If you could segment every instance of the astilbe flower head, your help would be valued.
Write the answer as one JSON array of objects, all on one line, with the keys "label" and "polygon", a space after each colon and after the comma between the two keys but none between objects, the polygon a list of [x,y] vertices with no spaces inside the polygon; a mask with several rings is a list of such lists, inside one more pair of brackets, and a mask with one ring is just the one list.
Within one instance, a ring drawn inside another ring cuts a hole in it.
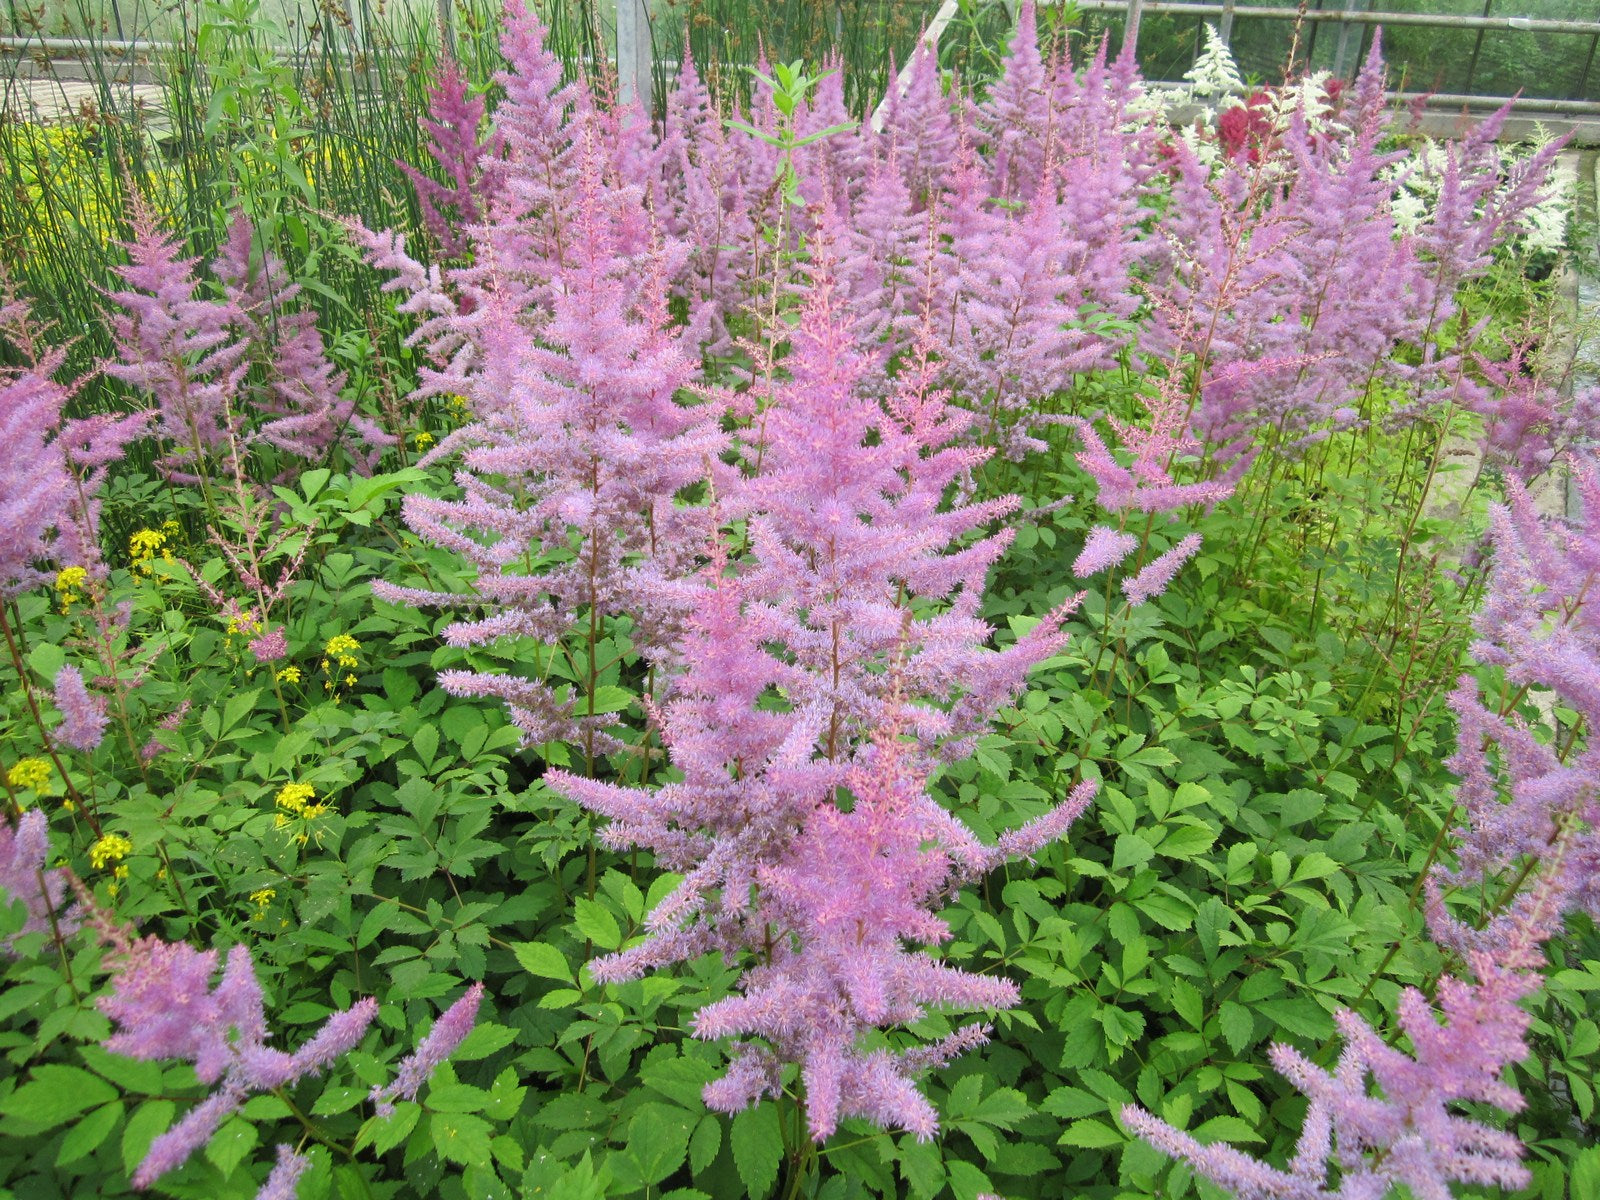
[{"label": "astilbe flower head", "polygon": [[[599,143],[585,134],[566,256],[553,271],[551,307],[536,344],[509,311],[478,315],[480,369],[469,382],[473,392],[498,391],[473,405],[483,416],[434,453],[463,449],[459,501],[412,495],[405,502],[405,519],[424,536],[469,558],[478,567],[477,596],[463,597],[379,584],[375,593],[395,602],[487,607],[488,616],[455,622],[445,634],[454,645],[482,644],[513,633],[554,643],[579,619],[632,609],[637,621],[634,643],[648,654],[664,654],[672,644],[677,612],[666,582],[706,536],[702,513],[674,498],[703,477],[725,443],[714,405],[686,406],[676,398],[691,376],[690,357],[668,318],[668,289],[676,248],[658,241],[642,263],[623,250],[637,225],[648,222],[639,191],[607,180]],[[585,714],[581,701],[561,698],[541,680],[461,671],[441,675],[441,683],[454,694],[502,697],[530,743],[568,736],[598,738],[612,719]],[[580,550],[563,561],[526,573],[522,558],[566,551],[574,533]]]},{"label": "astilbe flower head", "polygon": [[1011,981],[959,971],[902,945],[944,941],[950,931],[931,911],[951,881],[952,860],[925,844],[937,834],[923,816],[933,804],[906,763],[907,748],[886,733],[871,759],[844,776],[855,802],[849,814],[826,802],[818,804],[782,859],[759,872],[768,915],[780,931],[769,961],[746,972],[741,994],[707,1006],[695,1018],[695,1035],[704,1038],[760,1036],[766,1045],[737,1050],[726,1081],[707,1089],[707,1104],[728,1112],[746,1107],[760,1096],[734,1083],[747,1077],[766,1091],[766,1074],[742,1069],[743,1055],[801,1064],[810,1133],[821,1142],[833,1133],[840,1118],[857,1115],[928,1138],[937,1130],[937,1114],[911,1081],[922,1059],[859,1045],[866,1030],[916,1021],[930,1004],[964,1009],[1010,1007],[1019,996]]},{"label": "astilbe flower head", "polygon": [[55,533],[68,525],[73,495],[72,478],[66,467],[61,439],[57,435],[71,390],[52,378],[65,360],[64,350],[44,350],[27,307],[7,286],[0,293],[0,337],[12,344],[25,360],[19,367],[0,367],[0,599],[12,597],[40,583],[47,575],[40,567],[56,558]]},{"label": "astilbe flower head", "polygon": [[256,1196],[256,1200],[295,1200],[300,1179],[311,1166],[311,1160],[286,1144],[279,1144],[277,1148],[277,1161]]},{"label": "astilbe flower head", "polygon": [[99,1002],[116,1030],[104,1043],[108,1050],[141,1060],[177,1059],[191,1063],[200,1082],[216,1086],[209,1096],[153,1141],[131,1180],[141,1190],[186,1162],[254,1092],[283,1088],[308,1074],[316,1074],[357,1046],[377,1013],[376,1001],[366,998],[330,1018],[297,1055],[270,1047],[264,999],[249,950],[241,945],[230,949],[221,978],[213,988],[219,953],[149,936],[136,939],[109,915],[90,903],[90,922],[111,951],[107,961],[113,972],[112,991]]},{"label": "astilbe flower head", "polygon": [[[650,915],[643,942],[591,964],[596,979],[615,982],[715,949],[732,956],[760,948],[766,960],[746,973],[741,995],[708,1007],[695,1024],[700,1036],[738,1038],[728,1075],[707,1088],[707,1103],[731,1112],[771,1091],[781,1062],[799,1062],[815,1092],[812,1133],[825,1138],[842,1114],[858,1114],[929,1137],[934,1115],[910,1081],[915,1059],[857,1049],[866,1030],[911,1020],[925,1003],[989,1007],[1015,996],[1009,984],[964,975],[900,950],[898,939],[940,940],[932,897],[1011,856],[1034,853],[1088,804],[1093,787],[1079,788],[1063,804],[990,847],[919,790],[925,764],[957,753],[1020,688],[1029,667],[1059,646],[1070,600],[1004,652],[988,649],[989,628],[977,613],[986,574],[1008,538],[976,531],[1016,501],[947,505],[949,487],[987,455],[960,440],[970,419],[934,383],[939,366],[921,345],[881,403],[866,390],[867,365],[840,299],[830,222],[823,212],[783,380],[760,425],[749,479],[729,486],[718,502],[746,521],[749,558],[731,568],[717,545],[689,611],[677,675],[660,714],[661,736],[682,779],[651,790],[548,772],[551,786],[610,821],[603,837],[613,846],[643,845],[684,878]],[[846,815],[831,799],[858,758],[880,752],[891,776],[899,754],[917,755],[894,796],[865,800]],[[872,845],[883,851],[901,890],[856,913],[882,869]],[[866,749],[880,728],[914,734],[915,749],[878,749]],[[829,869],[837,858],[863,855],[860,872]],[[785,698],[787,712],[764,703],[772,693]]]},{"label": "astilbe flower head", "polygon": [[53,733],[57,740],[72,748],[88,753],[97,748],[103,739],[108,722],[104,699],[89,693],[79,669],[67,663],[60,668],[54,682],[54,702],[64,718]]},{"label": "astilbe flower head", "polygon": [[159,464],[170,477],[181,482],[196,483],[205,458],[225,452],[239,430],[238,393],[248,369],[248,345],[234,328],[244,316],[236,304],[203,298],[195,269],[199,259],[181,257],[178,240],[162,231],[154,210],[137,194],[131,200],[132,240],[123,244],[130,261],[116,270],[126,287],[106,294],[121,310],[108,317],[118,357],[101,365],[104,373],[149,396],[155,403],[157,431],[168,447]]},{"label": "astilbe flower head", "polygon": [[48,821],[41,809],[34,808],[20,814],[13,823],[0,818],[0,899],[9,904],[20,900],[26,913],[22,929],[0,940],[0,952],[13,953],[14,936],[51,931],[53,913],[55,930],[63,934],[70,932],[80,923],[77,912],[61,907],[67,883],[64,870],[47,868],[48,846]]},{"label": "astilbe flower head", "polygon": [[444,259],[460,258],[469,245],[461,230],[481,219],[478,186],[482,160],[494,157],[498,149],[492,136],[488,143],[478,140],[485,113],[484,97],[472,95],[455,57],[445,50],[442,65],[428,90],[429,111],[420,123],[429,136],[427,152],[442,180],[407,162],[397,163],[412,183],[429,233],[435,240]]},{"label": "astilbe flower head", "polygon": [[211,273],[222,284],[226,301],[236,314],[235,324],[269,382],[250,393],[250,412],[263,418],[249,436],[304,460],[321,463],[334,448],[342,448],[354,466],[369,473],[375,469],[382,451],[398,440],[358,410],[355,398],[343,396],[347,377],[328,360],[314,310],[294,304],[303,288],[289,279],[285,265],[267,249],[253,262],[254,227],[242,208],[235,212],[226,238],[211,266]]},{"label": "astilbe flower head", "polygon": [[422,1086],[432,1074],[461,1044],[472,1031],[484,992],[484,985],[477,981],[441,1015],[413,1053],[402,1061],[392,1082],[387,1085],[374,1085],[370,1096],[380,1117],[393,1114],[395,1100],[413,1100]]}]

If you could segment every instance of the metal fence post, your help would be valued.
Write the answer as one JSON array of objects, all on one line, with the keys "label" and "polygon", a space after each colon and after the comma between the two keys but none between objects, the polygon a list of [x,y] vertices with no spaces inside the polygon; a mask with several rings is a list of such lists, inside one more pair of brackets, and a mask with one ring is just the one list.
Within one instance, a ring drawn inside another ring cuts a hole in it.
[{"label": "metal fence post", "polygon": [[653,103],[652,49],[650,19],[645,0],[616,0],[617,64],[620,103],[624,105],[637,101],[648,114]]},{"label": "metal fence post", "polygon": [[1121,53],[1136,55],[1140,19],[1142,14],[1143,0],[1128,0],[1126,11]]}]

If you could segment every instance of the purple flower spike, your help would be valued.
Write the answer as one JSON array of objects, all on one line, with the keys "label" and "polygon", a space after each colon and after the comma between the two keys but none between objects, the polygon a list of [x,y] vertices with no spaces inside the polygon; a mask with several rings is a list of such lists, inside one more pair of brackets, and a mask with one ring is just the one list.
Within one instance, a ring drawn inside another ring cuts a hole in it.
[{"label": "purple flower spike", "polygon": [[482,982],[470,986],[460,999],[441,1015],[413,1054],[402,1060],[393,1082],[385,1087],[374,1086],[370,1095],[381,1117],[394,1112],[394,1100],[412,1100],[435,1069],[453,1053],[472,1030],[484,992]]},{"label": "purple flower spike", "polygon": [[64,719],[54,732],[57,739],[68,746],[87,753],[97,748],[103,739],[108,720],[103,699],[94,696],[86,689],[81,672],[70,664],[60,668],[55,681],[54,700]]}]

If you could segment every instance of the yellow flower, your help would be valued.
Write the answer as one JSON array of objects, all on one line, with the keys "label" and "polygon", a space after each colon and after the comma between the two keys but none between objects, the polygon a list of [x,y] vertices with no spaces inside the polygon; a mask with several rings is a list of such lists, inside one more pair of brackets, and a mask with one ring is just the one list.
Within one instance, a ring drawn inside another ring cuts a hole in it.
[{"label": "yellow flower", "polygon": [[291,665],[279,670],[276,674],[276,679],[281,682],[287,682],[293,684],[298,684],[301,680],[301,670],[296,666]]},{"label": "yellow flower", "polygon": [[87,579],[87,570],[82,567],[67,567],[59,571],[54,584],[60,603],[60,611],[64,616],[69,612],[71,605],[82,599],[81,589],[85,586]]},{"label": "yellow flower", "polygon": [[358,679],[352,674],[347,674],[343,681],[346,686],[354,686]]},{"label": "yellow flower", "polygon": [[249,895],[249,900],[256,905],[255,919],[262,919],[271,902],[276,896],[276,890],[270,887],[257,890]]},{"label": "yellow flower", "polygon": [[228,634],[233,635],[249,636],[260,632],[263,627],[256,617],[253,609],[248,609],[230,616],[227,629]]},{"label": "yellow flower", "polygon": [[132,568],[137,572],[147,575],[152,573],[151,564],[158,552],[165,561],[172,561],[172,554],[165,548],[168,537],[167,528],[172,525],[175,529],[175,522],[168,522],[162,530],[142,529],[135,532],[129,537],[129,550]]},{"label": "yellow flower", "polygon": [[24,788],[37,792],[42,792],[51,779],[51,766],[46,760],[35,758],[26,758],[19,761],[8,770],[7,777],[8,783],[13,787]]},{"label": "yellow flower", "polygon": [[430,432],[424,430],[416,432],[413,436],[413,440],[417,449],[424,449],[434,443],[436,439]]},{"label": "yellow flower", "polygon": [[[307,803],[315,798],[315,791],[310,785],[299,783],[288,783],[279,790],[276,799],[277,806],[296,816],[303,816],[307,808]],[[280,822],[285,819],[280,816]]]},{"label": "yellow flower", "polygon": [[338,658],[351,655],[360,649],[360,643],[348,634],[340,634],[329,639],[325,645],[324,654],[331,658]]},{"label": "yellow flower", "polygon": [[[120,834],[110,834],[103,836],[90,847],[89,852],[91,863],[95,869],[102,869],[124,858],[133,848],[131,841]],[[124,869],[117,877],[125,875]]]}]

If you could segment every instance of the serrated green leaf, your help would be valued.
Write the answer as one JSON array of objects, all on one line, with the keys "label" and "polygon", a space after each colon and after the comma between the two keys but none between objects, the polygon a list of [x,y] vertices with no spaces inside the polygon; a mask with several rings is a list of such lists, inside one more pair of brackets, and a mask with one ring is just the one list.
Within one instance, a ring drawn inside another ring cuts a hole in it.
[{"label": "serrated green leaf", "polygon": [[736,1115],[731,1124],[730,1144],[736,1167],[748,1195],[754,1200],[764,1200],[774,1187],[783,1153],[783,1147],[775,1105],[763,1102]]},{"label": "serrated green leaf", "polygon": [[466,1113],[435,1113],[430,1116],[429,1135],[433,1145],[443,1159],[464,1165],[475,1164],[487,1165],[491,1157],[491,1124],[480,1117]]},{"label": "serrated green leaf", "polygon": [[1241,1053],[1252,1041],[1254,1030],[1254,1020],[1249,1010],[1234,1001],[1227,1001],[1222,1004],[1219,1014],[1219,1022],[1223,1035],[1229,1046],[1235,1054]]},{"label": "serrated green leaf", "polygon": [[525,942],[512,945],[513,953],[523,969],[536,976],[572,983],[576,979],[564,955],[557,948],[544,943]]},{"label": "serrated green leaf", "polygon": [[62,1064],[45,1064],[35,1069],[30,1079],[0,1103],[0,1113],[45,1128],[57,1126],[95,1106],[106,1104],[117,1098],[117,1090],[106,1081],[82,1069]]},{"label": "serrated green leaf", "polygon": [[125,1105],[118,1099],[89,1113],[77,1122],[63,1139],[55,1160],[58,1167],[77,1161],[97,1149],[107,1138],[125,1112]]},{"label": "serrated green leaf", "polygon": [[613,950],[621,945],[622,936],[620,927],[614,915],[596,900],[580,897],[575,902],[575,923],[580,933],[596,946],[605,950]]}]

